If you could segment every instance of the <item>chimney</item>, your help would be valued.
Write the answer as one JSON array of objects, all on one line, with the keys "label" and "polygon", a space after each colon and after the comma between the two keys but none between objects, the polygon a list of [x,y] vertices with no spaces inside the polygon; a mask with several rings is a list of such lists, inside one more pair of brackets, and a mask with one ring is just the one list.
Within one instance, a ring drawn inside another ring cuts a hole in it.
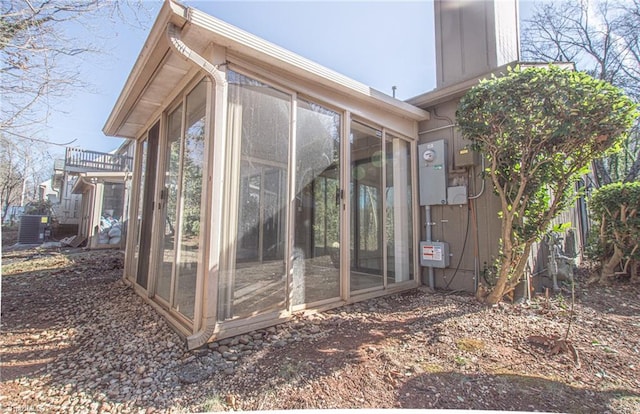
[{"label": "chimney", "polygon": [[519,39],[518,0],[434,0],[437,80],[436,84],[437,88],[445,87],[492,71],[500,66],[520,60]]}]

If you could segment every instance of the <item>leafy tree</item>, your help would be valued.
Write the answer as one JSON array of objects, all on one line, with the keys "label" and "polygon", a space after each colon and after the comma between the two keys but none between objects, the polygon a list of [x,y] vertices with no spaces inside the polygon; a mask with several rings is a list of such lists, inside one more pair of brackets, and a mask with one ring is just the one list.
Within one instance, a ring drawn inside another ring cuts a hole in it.
[{"label": "leafy tree", "polygon": [[509,70],[507,75],[482,81],[468,92],[460,101],[457,112],[457,120],[461,133],[473,142],[485,155],[489,164],[486,172],[501,203],[501,238],[499,256],[497,260],[497,283],[490,292],[479,291],[479,299],[489,303],[497,303],[507,293],[513,290],[521,278],[532,244],[543,236],[552,221],[572,201],[571,190],[578,174],[583,173],[589,162],[611,149],[618,148],[638,114],[636,106],[620,89],[585,73],[569,71],[551,67]]},{"label": "leafy tree", "polygon": [[[536,5],[533,15],[523,22],[522,42],[522,53],[525,60],[552,62],[556,61],[575,62],[577,68],[621,88],[636,102],[640,102],[640,0],[615,0],[593,1],[582,0],[578,1],[540,2]],[[614,182],[631,182],[640,178],[640,126],[637,122],[632,132],[624,139],[622,151],[594,160],[593,167],[597,186],[604,185]]]},{"label": "leafy tree", "polygon": [[200,233],[200,220],[202,188],[202,175],[204,155],[204,121],[200,120],[188,129],[184,150],[185,150],[182,185],[183,213],[183,235],[197,238]]},{"label": "leafy tree", "polygon": [[604,282],[617,275],[628,275],[634,281],[638,280],[638,263],[640,263],[640,181],[630,183],[615,183],[604,186],[594,192],[590,200],[591,214],[599,229],[597,240],[592,243],[588,252],[592,258],[600,261],[602,265],[600,274],[591,278],[590,282],[600,281]]}]

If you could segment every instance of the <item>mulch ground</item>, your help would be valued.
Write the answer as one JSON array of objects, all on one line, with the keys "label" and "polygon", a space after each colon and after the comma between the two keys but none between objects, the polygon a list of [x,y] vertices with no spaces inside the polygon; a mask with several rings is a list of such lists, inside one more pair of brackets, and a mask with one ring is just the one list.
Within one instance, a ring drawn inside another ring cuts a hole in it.
[{"label": "mulch ground", "polygon": [[[123,256],[108,252],[44,250],[3,251],[0,407],[54,407],[53,398],[74,400],[74,411],[115,412],[151,411],[168,412],[326,408],[411,408],[483,409],[585,413],[640,413],[640,287],[620,280],[609,286],[585,286],[586,274],[578,278],[573,312],[569,288],[554,297],[538,297],[526,304],[501,304],[491,308],[479,304],[472,296],[416,289],[405,293],[367,301],[315,315],[302,316],[279,328],[278,334],[307,329],[300,326],[317,324],[322,333],[280,346],[266,346],[243,355],[231,373],[215,373],[194,384],[162,388],[162,377],[157,384],[165,399],[118,400],[98,390],[65,388],[46,372],[64,360],[67,366],[80,345],[99,337],[102,347],[109,347],[110,335],[97,329],[102,326],[118,330],[118,335],[135,337],[141,327],[153,323],[154,331],[170,337],[148,309],[120,281]],[[140,309],[135,324],[93,323],[90,317],[120,299]],[[57,337],[75,307],[64,304],[81,304],[83,316],[73,318],[75,336]],[[211,349],[179,352],[173,361],[159,361],[168,367],[207,354]],[[141,344],[163,352],[164,342],[145,345],[142,337]],[[92,337],[80,339],[83,332]],[[82,302],[89,295],[92,303]]]}]

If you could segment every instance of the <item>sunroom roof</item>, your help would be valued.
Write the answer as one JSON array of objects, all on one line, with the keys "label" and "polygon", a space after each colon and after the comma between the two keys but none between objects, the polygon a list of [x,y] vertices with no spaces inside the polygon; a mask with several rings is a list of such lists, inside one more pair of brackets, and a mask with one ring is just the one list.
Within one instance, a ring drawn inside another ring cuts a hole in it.
[{"label": "sunroom roof", "polygon": [[195,71],[194,66],[172,51],[165,35],[167,25],[171,23],[182,29],[181,39],[193,49],[201,53],[213,44],[226,48],[228,53],[275,68],[279,71],[294,77],[319,84],[328,89],[348,96],[354,100],[379,107],[400,117],[418,121],[429,118],[429,113],[413,105],[400,101],[285,49],[193,8],[189,8],[171,0],[166,0],[154,24],[142,50],[103,129],[105,135],[129,138],[137,138],[168,103],[175,88],[190,71]]}]

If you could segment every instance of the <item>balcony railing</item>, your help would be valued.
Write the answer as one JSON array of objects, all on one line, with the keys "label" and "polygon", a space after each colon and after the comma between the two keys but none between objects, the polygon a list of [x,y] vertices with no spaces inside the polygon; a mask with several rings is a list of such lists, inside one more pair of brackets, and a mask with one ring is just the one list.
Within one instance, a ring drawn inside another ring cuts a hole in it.
[{"label": "balcony railing", "polygon": [[65,165],[65,171],[72,172],[105,171],[115,172],[126,171],[132,171],[133,167],[133,158],[128,156],[116,154],[112,154],[73,148],[66,148]]},{"label": "balcony railing", "polygon": [[63,171],[65,166],[65,160],[63,159],[56,159],[54,162],[54,170],[59,171]]}]

